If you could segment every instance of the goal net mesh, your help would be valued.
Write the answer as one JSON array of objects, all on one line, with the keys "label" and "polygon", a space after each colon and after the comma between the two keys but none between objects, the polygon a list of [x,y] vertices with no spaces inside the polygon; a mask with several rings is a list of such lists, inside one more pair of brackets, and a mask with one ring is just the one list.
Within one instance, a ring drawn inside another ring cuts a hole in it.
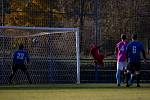
[{"label": "goal net mesh", "polygon": [[[30,57],[30,64],[27,64],[28,71],[32,80],[34,84],[43,83],[75,83],[79,82],[79,75],[76,74],[79,74],[77,66],[79,62],[77,60],[79,54],[77,54],[78,49],[77,40],[77,35],[78,29],[72,28],[57,28],[31,27],[13,27],[9,26],[11,27],[0,27],[0,72],[0,78],[1,76],[0,83],[4,84],[8,83],[8,80],[11,73],[12,61],[12,56],[14,52],[18,49],[18,45],[20,44],[24,44],[25,49],[28,53]],[[20,83],[24,84],[28,82],[26,76],[23,72],[19,71],[18,71],[15,76],[13,80],[17,85],[17,83],[21,84]]]}]

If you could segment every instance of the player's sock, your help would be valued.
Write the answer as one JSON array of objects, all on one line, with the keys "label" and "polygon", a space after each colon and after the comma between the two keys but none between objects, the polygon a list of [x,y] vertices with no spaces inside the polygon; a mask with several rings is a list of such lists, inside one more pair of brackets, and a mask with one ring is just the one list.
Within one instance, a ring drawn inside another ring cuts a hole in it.
[{"label": "player's sock", "polygon": [[12,84],[12,81],[16,73],[16,71],[13,71],[13,72],[9,78],[9,84]]},{"label": "player's sock", "polygon": [[140,74],[137,74],[136,77],[137,83],[137,87],[140,87]]},{"label": "player's sock", "polygon": [[26,70],[25,74],[26,73],[29,83],[32,84],[32,82],[30,78],[29,74]]},{"label": "player's sock", "polygon": [[125,79],[124,71],[121,71],[121,77],[120,78],[122,79],[120,79],[123,84]]},{"label": "player's sock", "polygon": [[120,77],[121,71],[119,70],[117,70],[116,75],[117,85],[120,86]]},{"label": "player's sock", "polygon": [[13,70],[13,71],[10,76],[9,79],[9,84],[12,84],[12,81],[17,71],[18,70]]},{"label": "player's sock", "polygon": [[129,83],[130,77],[131,77],[129,71],[126,75],[126,86],[129,87]]},{"label": "player's sock", "polygon": [[133,84],[135,79],[135,75],[131,74],[130,84]]}]

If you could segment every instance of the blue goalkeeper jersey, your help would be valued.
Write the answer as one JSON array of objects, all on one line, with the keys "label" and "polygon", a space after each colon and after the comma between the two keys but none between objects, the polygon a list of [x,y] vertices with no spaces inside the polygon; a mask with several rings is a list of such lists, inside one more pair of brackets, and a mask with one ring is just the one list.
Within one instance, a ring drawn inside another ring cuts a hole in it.
[{"label": "blue goalkeeper jersey", "polygon": [[132,63],[140,62],[141,58],[141,53],[144,49],[144,47],[142,43],[138,41],[134,41],[130,42],[127,46],[126,51],[128,59],[128,62],[134,62]]},{"label": "blue goalkeeper jersey", "polygon": [[28,53],[22,50],[19,50],[15,52],[13,56],[13,64],[24,64],[26,60],[28,62],[29,62],[29,58]]}]

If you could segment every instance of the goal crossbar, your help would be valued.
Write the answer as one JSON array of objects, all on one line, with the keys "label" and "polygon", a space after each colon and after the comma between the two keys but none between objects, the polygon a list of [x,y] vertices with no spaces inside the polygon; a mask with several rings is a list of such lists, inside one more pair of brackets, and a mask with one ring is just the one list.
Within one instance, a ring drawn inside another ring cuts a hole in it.
[{"label": "goal crossbar", "polygon": [[79,28],[62,28],[48,27],[32,27],[18,26],[0,26],[0,29],[18,29],[31,30],[44,30],[55,31],[53,30],[62,31],[79,31]]}]

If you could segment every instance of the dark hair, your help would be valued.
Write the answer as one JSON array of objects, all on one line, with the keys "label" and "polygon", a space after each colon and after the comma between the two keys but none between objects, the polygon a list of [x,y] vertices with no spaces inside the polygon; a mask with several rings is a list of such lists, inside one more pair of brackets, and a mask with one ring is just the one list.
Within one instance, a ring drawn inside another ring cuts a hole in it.
[{"label": "dark hair", "polygon": [[137,34],[132,34],[132,38],[133,40],[137,40]]},{"label": "dark hair", "polygon": [[19,48],[21,51],[24,47],[24,45],[22,44],[21,45],[20,43]]},{"label": "dark hair", "polygon": [[126,40],[124,39],[128,39],[127,38],[125,34],[121,34],[121,39]]}]

